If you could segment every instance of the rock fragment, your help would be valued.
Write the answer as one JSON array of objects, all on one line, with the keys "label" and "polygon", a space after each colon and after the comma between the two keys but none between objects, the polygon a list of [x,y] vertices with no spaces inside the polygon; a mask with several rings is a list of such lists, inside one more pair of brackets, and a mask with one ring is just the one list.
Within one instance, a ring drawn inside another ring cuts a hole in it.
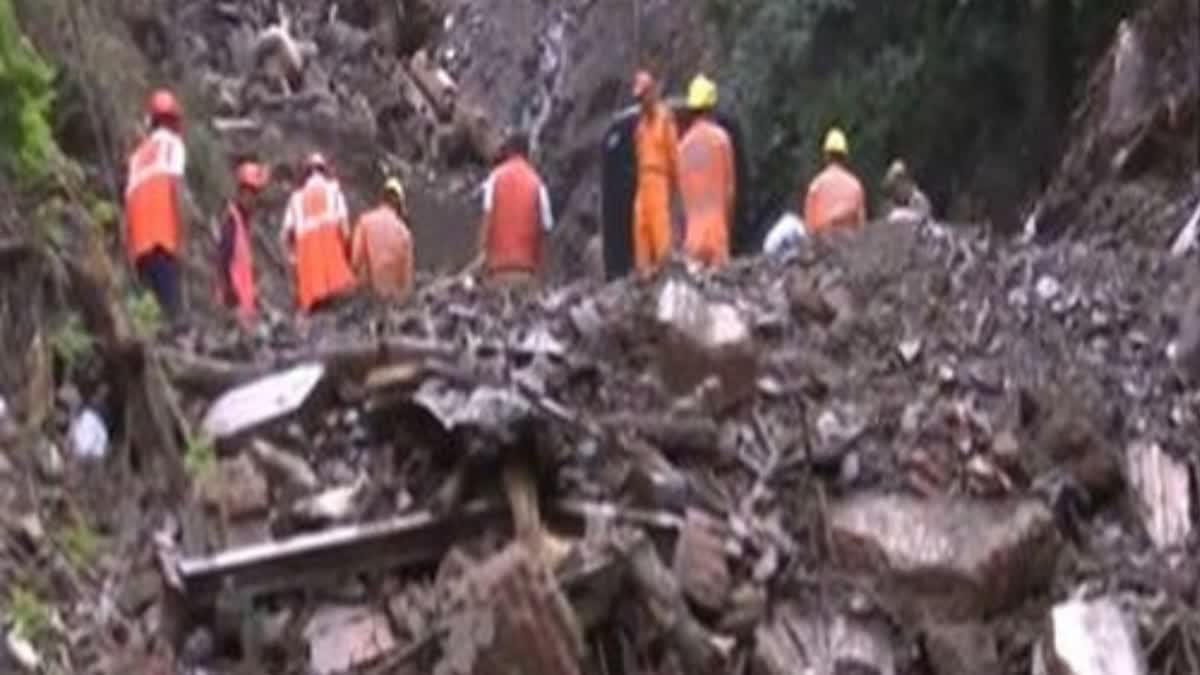
[{"label": "rock fragment", "polygon": [[757,675],[790,675],[794,673],[852,673],[864,675],[896,675],[896,654],[889,635],[881,626],[840,615],[831,616],[807,612],[792,603],[777,608],[770,620],[760,625],[757,631],[753,673]]},{"label": "rock fragment", "polygon": [[683,530],[676,546],[674,564],[675,571],[684,592],[695,604],[712,611],[719,611],[724,607],[729,597],[732,583],[731,576],[725,556],[723,539],[720,533],[720,524],[712,517],[697,509],[688,509]]},{"label": "rock fragment", "polygon": [[243,455],[234,459],[220,460],[217,470],[200,479],[199,488],[200,493],[207,504],[218,509],[231,520],[241,520],[252,516],[265,514],[268,507],[268,487],[266,481],[249,458]]},{"label": "rock fragment", "polygon": [[1135,495],[1136,507],[1148,535],[1159,550],[1173,549],[1186,542],[1193,528],[1191,517],[1192,496],[1190,476],[1187,465],[1167,455],[1159,444],[1140,440],[1130,445],[1127,451],[1126,472]]},{"label": "rock fragment", "polygon": [[61,451],[58,445],[47,439],[40,446],[36,458],[37,466],[40,474],[46,481],[57,481],[61,479],[65,471],[65,462]]},{"label": "rock fragment", "polygon": [[988,502],[957,498],[919,499],[903,495],[867,495],[850,498],[834,506],[829,518],[835,551],[848,568],[880,577],[885,586],[918,604],[932,615],[949,620],[972,618],[1019,604],[1030,592],[1043,587],[1050,580],[1061,544],[1051,512],[1040,501],[1023,499]]},{"label": "rock fragment", "polygon": [[932,624],[925,626],[924,635],[925,653],[935,675],[1000,675],[1002,668],[995,638],[992,632],[982,625],[975,623],[952,623],[948,624]]},{"label": "rock fragment", "polygon": [[252,454],[268,474],[293,489],[308,492],[317,490],[321,485],[314,471],[304,459],[264,440],[256,439],[251,445]]},{"label": "rock fragment", "polygon": [[318,675],[331,675],[348,672],[353,668],[370,665],[395,648],[396,644],[386,615],[363,607],[327,607],[318,611],[304,628],[304,635],[309,643],[311,666]]},{"label": "rock fragment", "polygon": [[1147,667],[1137,636],[1137,629],[1132,620],[1124,614],[1113,598],[1103,598],[1090,601],[1076,599],[1054,606],[1049,617],[1047,634],[1035,651],[1033,672],[1037,675],[1146,675]]}]

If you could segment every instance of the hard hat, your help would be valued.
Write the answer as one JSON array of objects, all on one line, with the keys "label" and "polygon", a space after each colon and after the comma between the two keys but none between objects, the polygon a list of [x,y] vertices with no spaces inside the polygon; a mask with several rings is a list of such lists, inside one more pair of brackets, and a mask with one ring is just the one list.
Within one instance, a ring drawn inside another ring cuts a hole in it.
[{"label": "hard hat", "polygon": [[253,162],[242,162],[237,169],[237,183],[239,187],[244,187],[257,192],[265,188],[269,180],[268,171],[263,165]]},{"label": "hard hat", "polygon": [[716,84],[704,75],[697,75],[690,84],[688,92],[687,103],[688,108],[695,110],[712,108],[716,106],[718,98],[718,93]]},{"label": "hard hat", "polygon": [[304,166],[306,170],[312,170],[317,169],[324,170],[328,170],[328,164],[323,154],[318,152],[313,152],[306,158]]},{"label": "hard hat", "polygon": [[153,118],[161,118],[180,119],[182,116],[182,112],[178,102],[174,94],[165,89],[160,89],[153,92],[149,98],[146,106],[148,114]]},{"label": "hard hat", "polygon": [[647,70],[639,70],[635,75],[633,83],[633,88],[632,92],[634,97],[639,99],[649,92],[655,84],[653,76]]},{"label": "hard hat", "polygon": [[840,129],[834,126],[827,134],[824,144],[824,152],[827,154],[838,154],[848,156],[848,142],[844,132]]},{"label": "hard hat", "polygon": [[389,194],[395,197],[402,204],[406,202],[406,194],[402,183],[398,178],[392,177],[385,182],[383,189],[385,195]]}]

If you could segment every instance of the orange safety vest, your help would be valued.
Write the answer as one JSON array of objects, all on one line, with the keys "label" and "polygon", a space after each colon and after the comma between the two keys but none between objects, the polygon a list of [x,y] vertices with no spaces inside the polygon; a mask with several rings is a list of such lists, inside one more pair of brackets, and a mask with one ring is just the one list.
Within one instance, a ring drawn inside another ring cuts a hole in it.
[{"label": "orange safety vest", "polygon": [[541,262],[542,230],[539,205],[542,180],[527,160],[519,156],[506,160],[492,175],[492,200],[485,251],[488,272],[523,271],[536,272]]},{"label": "orange safety vest", "polygon": [[735,177],[732,145],[727,133],[720,127],[706,118],[695,122],[687,133],[680,147],[680,186],[687,216],[685,248],[689,255],[710,265],[721,264],[729,259],[729,217],[732,210]]},{"label": "orange safety vest", "polygon": [[804,202],[805,224],[810,232],[818,232],[836,227],[859,226],[865,221],[865,202],[864,191],[860,182],[852,173],[840,165],[832,163],[814,179],[809,188]]},{"label": "orange safety vest", "polygon": [[125,200],[127,227],[127,249],[131,260],[135,261],[157,248],[171,254],[177,252],[179,241],[179,216],[177,212],[174,180],[180,177],[172,171],[172,165],[180,163],[183,158],[173,156],[177,152],[182,153],[182,143],[176,134],[166,129],[159,129],[141,142],[130,158]]},{"label": "orange safety vest", "polygon": [[412,286],[413,257],[411,235],[408,227],[391,207],[384,205],[363,214],[356,226],[353,238],[351,261],[355,270],[361,272],[365,270],[367,278],[376,294],[388,297],[405,297]]},{"label": "orange safety vest", "polygon": [[234,238],[233,251],[228,270],[224,270],[230,287],[233,291],[236,304],[239,314],[247,319],[256,313],[256,288],[253,269],[253,254],[248,225],[240,209],[232,202],[227,209],[234,226]]},{"label": "orange safety vest", "polygon": [[314,175],[300,190],[294,192],[288,208],[294,226],[296,269],[296,295],[302,310],[309,311],[317,303],[351,288],[355,281],[348,262],[344,235],[345,215],[338,206],[344,204],[337,183]]}]

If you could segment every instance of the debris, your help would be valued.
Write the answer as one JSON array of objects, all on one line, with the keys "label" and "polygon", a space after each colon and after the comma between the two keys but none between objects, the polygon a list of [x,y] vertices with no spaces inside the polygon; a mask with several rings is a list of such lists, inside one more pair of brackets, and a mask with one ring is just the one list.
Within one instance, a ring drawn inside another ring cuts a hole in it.
[{"label": "debris", "polygon": [[705,609],[716,612],[724,607],[729,597],[732,584],[731,576],[725,556],[724,541],[718,521],[698,509],[688,509],[683,531],[676,544],[674,570],[684,592],[692,602]]},{"label": "debris", "polygon": [[271,477],[279,480],[293,489],[307,493],[316,491],[320,486],[317,476],[313,470],[304,459],[269,442],[261,439],[255,439],[251,445],[251,451],[253,455]]},{"label": "debris", "polygon": [[17,665],[21,666],[27,673],[39,672],[42,666],[42,658],[31,643],[17,632],[15,628],[8,632],[6,642],[8,654],[17,661]]},{"label": "debris", "polygon": [[317,495],[303,499],[292,506],[289,510],[290,515],[295,518],[304,526],[324,526],[333,523],[344,522],[352,517],[361,505],[361,499],[368,486],[367,476],[362,475],[352,484],[329,489]]},{"label": "debris", "polygon": [[1191,479],[1187,465],[1167,455],[1158,443],[1139,440],[1128,447],[1126,472],[1136,497],[1136,505],[1147,533],[1154,544],[1161,551],[1177,549],[1187,541],[1193,528],[1191,519],[1192,503]]},{"label": "debris", "polygon": [[44,439],[36,456],[37,465],[40,473],[45,480],[52,481],[57,481],[61,479],[65,470],[65,463],[58,444],[48,439]]},{"label": "debris", "polygon": [[226,393],[212,405],[202,424],[202,429],[207,436],[215,440],[227,439],[240,434],[255,430],[298,412],[324,378],[326,368],[317,362],[294,367],[286,371],[265,377]]},{"label": "debris", "polygon": [[1144,675],[1148,672],[1143,652],[1139,644],[1137,626],[1124,614],[1113,597],[1090,600],[1075,599],[1057,605],[1052,609],[1048,623],[1048,633],[1034,651],[1034,674],[1039,675]]},{"label": "debris", "polygon": [[866,675],[895,675],[897,671],[895,650],[885,630],[843,615],[826,615],[815,612],[806,612],[794,603],[785,603],[775,609],[771,618],[756,631],[755,672],[764,675],[786,675],[799,672],[832,673],[851,672]]},{"label": "debris", "polygon": [[71,424],[69,435],[74,456],[80,459],[91,460],[102,459],[107,455],[109,442],[108,431],[104,422],[92,408],[86,408],[75,417]]},{"label": "debris", "polygon": [[309,644],[312,669],[319,675],[332,675],[374,663],[397,646],[390,628],[386,615],[363,607],[346,608],[338,607],[326,607],[317,611],[304,629],[304,635]]},{"label": "debris", "polygon": [[1171,249],[1171,255],[1175,257],[1180,257],[1194,246],[1197,238],[1197,233],[1200,232],[1200,203],[1198,203],[1190,218],[1174,240]]},{"label": "debris", "polygon": [[229,520],[241,520],[252,516],[265,514],[269,508],[268,488],[265,478],[260,474],[252,461],[243,454],[235,458],[220,460],[216,470],[202,476],[198,483],[198,489],[204,500],[208,505],[219,510]]},{"label": "debris", "polygon": [[920,354],[923,346],[923,341],[919,338],[912,338],[900,342],[898,349],[899,353],[905,364],[912,364]]},{"label": "debris", "polygon": [[[1051,577],[1061,544],[1051,512],[1040,501],[1019,499],[988,503],[960,498],[920,499],[896,495],[860,495],[835,504],[828,519],[837,556],[848,568],[880,576],[886,588],[894,587],[909,602],[920,603],[929,612],[947,620],[966,619],[1017,605],[1030,593],[1044,587]],[[926,592],[931,586],[939,589],[935,596]]]},{"label": "debris", "polygon": [[924,644],[926,655],[935,675],[959,675],[969,673],[973,675],[1000,675],[1003,670],[994,634],[987,626],[977,623],[932,623],[924,626]]}]

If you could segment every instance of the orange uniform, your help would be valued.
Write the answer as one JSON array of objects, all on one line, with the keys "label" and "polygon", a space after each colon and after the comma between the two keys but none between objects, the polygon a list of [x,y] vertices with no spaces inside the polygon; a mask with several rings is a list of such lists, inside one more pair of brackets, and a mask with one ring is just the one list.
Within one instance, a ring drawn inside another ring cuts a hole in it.
[{"label": "orange uniform", "polygon": [[717,266],[729,261],[729,222],[733,207],[736,177],[732,144],[727,133],[718,125],[708,119],[697,119],[688,131],[680,146],[681,165],[680,172],[680,185],[687,218],[685,250],[689,256],[710,266]]},{"label": "orange uniform", "polygon": [[355,228],[351,250],[351,263],[360,276],[365,275],[375,293],[383,297],[398,299],[407,298],[412,288],[414,273],[413,247],[411,233],[408,227],[391,206],[383,205],[361,216]]},{"label": "orange uniform", "polygon": [[817,233],[838,227],[851,227],[864,225],[866,218],[865,193],[859,180],[849,171],[838,163],[832,163],[813,180],[809,187],[804,204],[805,223],[810,233]]},{"label": "orange uniform", "polygon": [[642,112],[635,134],[637,165],[637,188],[634,206],[633,240],[636,266],[639,271],[649,271],[658,267],[669,254],[671,242],[670,203],[672,189],[678,181],[678,149],[677,130],[672,112],[666,106],[659,104],[650,115]]},{"label": "orange uniform", "polygon": [[536,274],[541,264],[542,254],[543,231],[554,227],[547,193],[539,175],[524,157],[516,155],[507,160],[494,170],[485,185],[484,196],[485,227],[484,250],[486,269],[492,275],[511,272]]},{"label": "orange uniform", "polygon": [[318,303],[336,296],[352,288],[355,282],[347,257],[346,236],[348,228],[348,217],[344,197],[338,183],[317,172],[311,175],[302,188],[293,193],[287,208],[283,231],[284,237],[292,240],[297,300],[303,310],[310,311]]},{"label": "orange uniform", "polygon": [[180,215],[177,208],[177,181],[182,179],[185,171],[186,157],[184,145],[178,134],[164,127],[159,127],[136,148],[129,161],[129,172],[125,196],[126,216],[128,229],[127,250],[131,260],[135,262],[156,249],[173,256],[177,252],[180,238]]},{"label": "orange uniform", "polygon": [[252,318],[256,312],[257,304],[257,294],[254,276],[253,251],[246,217],[236,203],[230,203],[227,209],[226,231],[222,237],[222,248],[228,247],[228,259],[223,261],[224,267],[222,271],[224,284],[227,291],[226,303],[237,308],[239,316],[244,319]]}]

